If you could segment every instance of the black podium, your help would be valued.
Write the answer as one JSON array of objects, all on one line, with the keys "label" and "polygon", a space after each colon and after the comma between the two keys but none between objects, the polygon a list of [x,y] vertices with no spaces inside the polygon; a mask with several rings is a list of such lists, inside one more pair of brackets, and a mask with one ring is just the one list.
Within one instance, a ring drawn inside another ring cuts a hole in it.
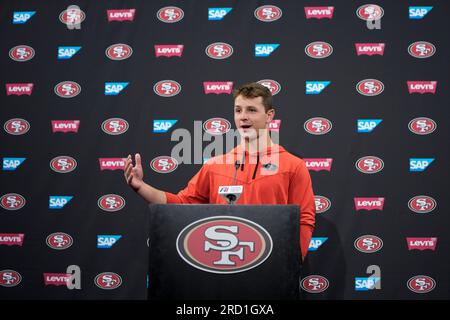
[{"label": "black podium", "polygon": [[149,299],[204,299],[212,300],[273,299],[299,299],[299,279],[301,264],[301,257],[299,237],[299,206],[293,205],[150,205],[149,230],[149,272],[148,295]]}]

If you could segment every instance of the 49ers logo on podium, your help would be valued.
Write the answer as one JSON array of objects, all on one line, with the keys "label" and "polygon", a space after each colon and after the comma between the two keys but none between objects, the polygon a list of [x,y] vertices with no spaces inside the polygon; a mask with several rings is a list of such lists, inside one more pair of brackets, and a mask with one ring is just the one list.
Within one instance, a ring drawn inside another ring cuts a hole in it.
[{"label": "49ers logo on podium", "polygon": [[109,212],[113,212],[118,211],[125,207],[125,202],[124,198],[118,195],[114,194],[108,194],[103,196],[98,199],[98,207],[103,210]]},{"label": "49ers logo on podium", "polygon": [[221,118],[212,118],[208,120],[207,120],[203,123],[203,127],[206,132],[212,135],[220,135],[226,133],[231,129],[231,125],[229,121],[225,119]]},{"label": "49ers logo on podium", "polygon": [[270,255],[272,251],[273,243],[270,234],[261,226],[249,220],[238,217],[230,216],[216,216],[195,221],[183,229],[178,236],[176,243],[177,250],[182,259],[190,265],[203,271],[221,274],[228,274],[242,272],[256,267],[263,263]]},{"label": "49ers logo on podium", "polygon": [[169,156],[161,156],[154,158],[151,162],[151,167],[155,172],[162,173],[170,173],[177,169],[178,165],[178,163],[176,159]]},{"label": "49ers logo on podium", "polygon": [[328,279],[322,276],[318,275],[311,275],[302,279],[300,283],[301,288],[305,291],[309,293],[319,293],[323,292],[329,287],[329,283]]},{"label": "49ers logo on podium", "polygon": [[81,91],[81,87],[78,83],[71,81],[64,81],[59,83],[54,87],[54,91],[59,97],[66,98],[72,98],[78,95]]}]

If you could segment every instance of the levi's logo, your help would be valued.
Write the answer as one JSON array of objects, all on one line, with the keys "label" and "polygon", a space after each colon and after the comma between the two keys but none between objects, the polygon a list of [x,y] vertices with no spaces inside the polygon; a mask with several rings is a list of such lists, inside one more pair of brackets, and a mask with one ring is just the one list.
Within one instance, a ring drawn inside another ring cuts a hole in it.
[{"label": "levi's logo", "polygon": [[80,125],[80,120],[53,120],[51,121],[52,127],[52,133],[61,132],[65,133],[69,132],[73,132],[77,133]]},{"label": "levi's logo", "polygon": [[178,45],[156,45],[154,46],[155,54],[156,57],[164,56],[165,57],[173,57],[171,56],[181,57],[183,53],[183,51],[184,45],[180,44],[176,44]]},{"label": "levi's logo", "polygon": [[231,94],[233,86],[233,82],[227,81],[229,82],[204,82],[204,90],[205,94],[210,94],[212,93],[217,94],[221,94],[223,93],[227,94]]},{"label": "levi's logo", "polygon": [[107,14],[108,22],[115,21],[123,22],[124,21],[133,21],[135,15],[136,9],[121,9],[115,10],[117,9],[110,9],[112,10],[107,10]]},{"label": "levi's logo", "polygon": [[430,250],[435,251],[438,239],[436,237],[424,238],[407,237],[406,240],[407,240],[408,248],[409,251],[414,250],[421,250],[419,251],[426,250]]},{"label": "levi's logo", "polygon": [[318,171],[331,171],[331,168],[333,159],[331,158],[310,158],[308,159],[304,159],[306,166],[309,170]]},{"label": "levi's logo", "polygon": [[384,202],[384,198],[354,198],[354,201],[356,210],[383,210]]},{"label": "levi's logo", "polygon": [[385,45],[385,43],[355,43],[356,51],[357,55],[370,55],[368,56],[377,55],[381,55],[381,57],[384,53]]},{"label": "levi's logo", "polygon": [[326,18],[331,19],[333,18],[334,8],[335,7],[330,6],[328,7],[304,7],[305,14],[307,19],[315,18],[318,19]]},{"label": "levi's logo", "polygon": [[125,162],[126,158],[99,158],[100,168],[100,170],[119,170],[117,169],[123,170],[125,165]]},{"label": "levi's logo", "polygon": [[34,84],[32,83],[10,83],[6,84],[6,90],[7,96],[12,95],[19,95],[17,96],[24,95],[31,95],[32,93]]}]

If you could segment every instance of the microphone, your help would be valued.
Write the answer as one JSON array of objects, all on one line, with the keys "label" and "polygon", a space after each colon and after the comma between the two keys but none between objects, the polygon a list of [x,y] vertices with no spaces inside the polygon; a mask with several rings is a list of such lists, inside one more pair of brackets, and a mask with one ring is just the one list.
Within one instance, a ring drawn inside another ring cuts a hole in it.
[{"label": "microphone", "polygon": [[233,185],[231,186],[219,186],[219,190],[218,191],[219,195],[226,199],[227,201],[230,205],[234,205],[241,195],[243,191],[243,186],[241,185]]}]

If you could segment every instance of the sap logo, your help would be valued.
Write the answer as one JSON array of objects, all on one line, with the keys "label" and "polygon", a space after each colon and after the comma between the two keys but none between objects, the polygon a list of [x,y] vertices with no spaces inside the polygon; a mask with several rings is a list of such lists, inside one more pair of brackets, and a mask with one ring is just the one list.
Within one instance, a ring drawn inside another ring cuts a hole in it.
[{"label": "sap logo", "polygon": [[74,196],[49,196],[49,209],[62,209],[73,197]]},{"label": "sap logo", "polygon": [[377,284],[381,279],[380,277],[376,277],[362,278],[359,277],[355,278],[355,290],[358,291],[366,291],[375,289],[375,287]]},{"label": "sap logo", "polygon": [[23,162],[26,158],[3,158],[3,170],[8,171],[13,171],[17,169]]},{"label": "sap logo", "polygon": [[434,7],[430,6],[410,6],[409,9],[409,19],[416,19],[416,20],[424,18],[432,9]]},{"label": "sap logo", "polygon": [[18,12],[13,12],[13,19],[12,23],[15,24],[24,24],[37,12],[35,11],[16,11]]},{"label": "sap logo", "polygon": [[122,236],[120,235],[98,235],[97,238],[97,248],[104,249],[108,249],[112,247]]},{"label": "sap logo", "polygon": [[72,58],[81,48],[81,46],[61,46],[59,47],[58,48],[58,57],[56,57],[60,60],[64,60]]},{"label": "sap logo", "polygon": [[328,240],[328,238],[326,237],[313,237],[310,242],[308,251],[317,251],[320,246]]},{"label": "sap logo", "polygon": [[306,86],[305,84],[306,91],[305,93],[309,95],[310,94],[320,94],[330,83],[330,81],[306,81]]},{"label": "sap logo", "polygon": [[279,46],[279,44],[255,44],[255,57],[266,57],[271,55]]},{"label": "sap logo", "polygon": [[222,20],[232,9],[233,8],[208,8],[208,20]]},{"label": "sap logo", "polygon": [[117,95],[130,83],[128,82],[109,82],[105,83],[105,90],[104,94],[107,95]]},{"label": "sap logo", "polygon": [[174,126],[177,121],[178,120],[153,120],[153,132],[156,133],[163,133],[168,132],[169,129]]},{"label": "sap logo", "polygon": [[410,172],[421,172],[425,170],[434,160],[434,158],[410,158]]},{"label": "sap logo", "polygon": [[360,133],[369,133],[373,131],[375,127],[381,123],[382,121],[382,119],[358,119],[357,122],[357,132]]}]

